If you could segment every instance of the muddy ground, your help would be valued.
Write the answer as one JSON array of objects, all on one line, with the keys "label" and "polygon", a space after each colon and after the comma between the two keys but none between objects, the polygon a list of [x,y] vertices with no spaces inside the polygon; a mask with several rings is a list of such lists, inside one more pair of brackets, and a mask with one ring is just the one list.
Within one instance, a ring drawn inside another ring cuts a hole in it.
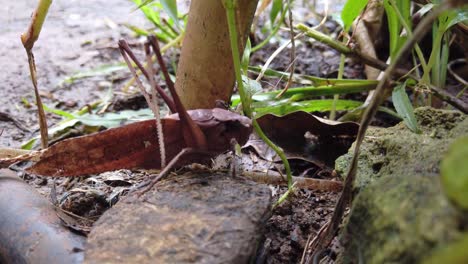
[{"label": "muddy ground", "polygon": [[[116,75],[95,77],[78,80],[72,84],[61,84],[65,77],[78,72],[82,72],[101,65],[121,61],[116,43],[119,38],[126,37],[132,42],[137,41],[122,24],[127,23],[140,26],[145,26],[145,20],[139,11],[132,12],[134,6],[130,1],[116,0],[111,2],[102,0],[89,0],[84,6],[81,1],[58,1],[53,3],[39,40],[34,48],[38,72],[38,80],[44,104],[68,111],[77,110],[105,96],[109,88],[113,88],[115,94],[125,98],[132,97],[134,92],[122,93],[123,80],[129,77],[125,71]],[[38,134],[38,128],[32,86],[30,81],[26,55],[19,38],[28,25],[31,12],[35,6],[35,1],[10,1],[0,0],[0,12],[7,15],[0,16],[0,111],[5,116],[0,122],[0,130],[3,131],[0,141],[2,147],[17,147]],[[277,208],[266,226],[266,236],[261,257],[265,263],[294,263],[300,261],[307,239],[314,236],[331,215],[338,194],[302,190],[297,193],[296,197]],[[336,76],[339,58],[337,53],[319,44],[315,45],[307,44],[298,46],[297,72],[320,76],[332,77]],[[33,175],[23,175],[25,179],[38,189],[42,194],[48,197],[53,183],[50,178],[40,178]],[[110,205],[87,201],[86,207],[100,208],[89,215],[90,209],[80,209],[82,214],[95,218]],[[258,63],[265,60],[278,44],[276,43],[254,55],[252,62]],[[360,65],[352,64],[347,68],[345,76],[352,78],[362,77],[362,69]],[[284,70],[289,63],[289,55],[286,51],[275,63],[274,67],[279,70]],[[59,198],[65,195],[70,188],[68,181],[58,180],[56,184]],[[132,172],[123,172],[133,185],[144,179],[140,176],[132,178]],[[61,118],[48,113],[49,126],[56,124]],[[91,181],[77,182],[78,186],[89,185]],[[330,24],[329,28],[332,32],[337,25]],[[106,192],[111,193],[113,187],[107,186]],[[285,190],[277,189],[279,194]]]},{"label": "muddy ground", "polygon": [[[144,19],[138,11],[132,12],[133,4],[128,1],[113,1],[111,6],[108,1],[87,1],[86,6],[79,1],[53,2],[38,42],[35,44],[34,51],[38,72],[38,80],[44,102],[47,106],[55,106],[63,101],[63,108],[68,110],[80,108],[103,96],[111,83],[105,82],[106,78],[98,78],[84,79],[68,86],[59,86],[64,78],[74,73],[84,71],[103,64],[117,61],[119,57],[116,44],[118,39],[126,35],[130,32],[119,24],[126,22],[138,25],[144,24]],[[26,54],[20,40],[20,35],[28,26],[31,13],[35,6],[36,1],[5,1],[1,0],[1,13],[6,15],[0,16],[0,75],[2,94],[0,98],[0,111],[9,114],[27,127],[32,132],[18,131],[11,122],[2,122],[1,127],[4,131],[0,140],[1,146],[8,146],[17,147],[37,132],[38,127],[34,107],[28,107],[21,101],[25,98],[30,104],[34,103],[33,91],[30,80]],[[50,124],[54,123],[53,115],[50,115]]]}]

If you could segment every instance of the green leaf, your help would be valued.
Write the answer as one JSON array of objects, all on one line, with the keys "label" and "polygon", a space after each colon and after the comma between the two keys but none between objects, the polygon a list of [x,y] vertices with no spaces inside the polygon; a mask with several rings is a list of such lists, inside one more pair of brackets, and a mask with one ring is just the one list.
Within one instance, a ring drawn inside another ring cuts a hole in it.
[{"label": "green leaf", "polygon": [[350,28],[353,22],[359,15],[367,4],[368,0],[348,0],[345,4],[342,11],[341,16],[344,26],[344,30],[347,32]]},{"label": "green leaf", "polygon": [[271,9],[270,14],[270,23],[272,27],[275,23],[275,21],[279,13],[282,11],[283,7],[282,0],[273,0]]},{"label": "green leaf", "polygon": [[388,24],[389,33],[389,37],[390,41],[389,40],[390,48],[390,57],[393,58],[396,54],[398,50],[398,43],[400,28],[400,24],[396,13],[393,9],[393,7],[387,2],[389,1],[384,1],[384,7],[386,12]]},{"label": "green leaf", "polygon": [[409,98],[405,90],[406,86],[406,82],[405,82],[397,86],[396,86],[392,93],[392,98],[394,106],[397,112],[403,119],[406,126],[412,131],[416,133],[421,133],[416,118],[414,114],[414,110],[411,103]]},{"label": "green leaf", "polygon": [[52,136],[69,128],[74,127],[78,122],[79,124],[79,120],[75,119],[68,119],[63,121],[62,121],[55,126],[48,130],[49,134],[49,136]]},{"label": "green leaf", "polygon": [[[254,103],[253,106],[255,109],[257,119],[258,118],[266,114],[273,114],[281,116],[285,115],[289,113],[297,111],[314,112],[319,112],[330,111],[333,104],[333,99],[327,99],[325,100],[313,100],[297,102],[289,102],[288,100],[274,101],[275,102],[270,101],[267,103],[264,102]],[[350,100],[337,100],[336,105],[336,110],[348,110],[353,109],[362,105],[362,102]]]},{"label": "green leaf", "polygon": [[444,158],[441,165],[441,180],[443,188],[448,198],[455,204],[464,210],[468,210],[468,137],[466,135],[454,141],[450,146],[448,152]]},{"label": "green leaf", "polygon": [[419,11],[415,13],[415,16],[421,17],[425,15],[428,12],[433,9],[435,5],[432,3],[428,3],[430,4],[427,4],[422,7],[418,10]]},{"label": "green leaf", "polygon": [[164,11],[165,11],[174,22],[177,27],[179,27],[178,13],[176,0],[160,0],[161,3]]},{"label": "green leaf", "polygon": [[153,24],[157,26],[160,25],[160,19],[159,14],[147,5],[147,4],[152,1],[146,1],[142,2],[141,0],[133,0],[133,1],[137,6],[137,8],[141,10],[148,20],[150,20]]},{"label": "green leaf", "polygon": [[146,36],[150,35],[150,32],[142,28],[140,28],[136,26],[126,23],[123,24],[123,25],[132,31],[138,36]]},{"label": "green leaf", "polygon": [[[53,135],[66,129],[74,126],[75,125],[79,122],[77,119],[67,119],[63,121],[62,121],[55,126],[49,129],[48,130],[49,136]],[[21,146],[22,149],[26,149],[30,150],[35,144],[39,138],[39,136],[36,136]]]},{"label": "green leaf", "polygon": [[145,120],[150,119],[154,117],[150,109],[142,109],[137,111],[133,110],[126,110],[116,113],[107,113],[103,115],[88,114],[76,117],[76,119],[82,123],[89,126],[102,126],[107,128],[111,128],[120,126],[126,123],[133,122],[139,120]]},{"label": "green leaf", "polygon": [[242,71],[243,69],[243,74],[247,74],[250,60],[251,48],[251,43],[250,38],[248,38],[246,44],[242,58],[241,65]]},{"label": "green leaf", "polygon": [[[338,94],[344,94],[359,93],[369,91],[375,89],[376,85],[376,81],[364,81],[360,81],[355,83],[346,83],[338,85],[332,86],[327,85],[319,86],[311,86],[293,87],[289,88],[287,92],[284,93],[283,98],[289,98],[293,96],[301,98],[309,98],[319,96],[327,96]],[[275,98],[280,91],[270,91],[272,92],[256,93],[253,96],[253,101],[261,101],[276,100]],[[231,99],[232,106],[236,106],[240,101],[239,95],[233,95]]]},{"label": "green leaf", "polygon": [[451,10],[448,16],[447,17],[442,30],[443,30],[443,32],[447,31],[449,28],[456,24],[461,22],[468,21],[468,9],[454,9],[456,10]]},{"label": "green leaf", "polygon": [[411,4],[409,0],[394,0],[396,5],[392,5],[389,0],[384,0],[384,7],[386,12],[388,23],[390,43],[390,52],[391,58],[394,58],[401,47],[406,41],[407,37],[401,35],[402,29],[403,27],[400,20],[399,21],[398,15],[396,9],[399,11],[407,25],[411,25],[410,13],[410,4]]},{"label": "green leaf", "polygon": [[170,18],[168,22],[171,24],[178,23],[178,20],[173,20],[171,16],[170,5],[164,7],[159,1],[157,2],[150,0],[142,2],[141,0],[132,0],[137,6],[137,8],[141,10],[144,14],[147,19],[153,23],[156,29],[159,29],[160,32],[151,32],[154,34],[161,40],[166,43],[170,40],[177,37],[168,27],[162,23],[160,14],[162,9],[168,14]]},{"label": "green leaf", "polygon": [[262,87],[261,87],[260,83],[247,77],[246,75],[242,75],[242,80],[243,84],[246,94],[246,103],[250,105],[249,106],[252,104],[252,99],[254,94],[256,94],[261,91],[262,91]]},{"label": "green leaf", "polygon": [[31,139],[25,143],[21,145],[21,149],[27,150],[31,150],[36,142],[37,142],[38,138],[38,137]]},{"label": "green leaf", "polygon": [[[359,84],[366,85],[373,83],[376,85],[379,82],[375,80],[351,79],[346,79],[326,78],[322,78],[310,75],[294,74],[293,79],[295,83],[297,83],[317,86],[326,85],[334,86],[335,85]],[[278,71],[268,68],[264,73],[264,77],[272,77],[289,78],[290,73],[286,72]],[[262,68],[258,66],[249,66],[248,68],[251,73],[259,74],[262,70]]]},{"label": "green leaf", "polygon": [[[64,130],[74,126],[78,123],[81,123],[87,126],[94,126],[92,127],[101,126],[107,128],[111,128],[120,126],[125,124],[143,120],[146,120],[154,118],[152,111],[149,108],[137,110],[126,110],[116,113],[107,113],[103,115],[89,114],[79,115],[75,116],[60,110],[54,109],[49,108],[48,112],[49,111],[56,113],[67,118],[59,123],[55,126],[49,129],[49,135],[53,135]],[[23,149],[31,149],[38,138],[39,137],[35,137],[27,142],[20,147]]]},{"label": "green leaf", "polygon": [[70,119],[74,119],[75,117],[76,116],[72,114],[65,111],[59,109],[55,109],[47,106],[45,105],[43,105],[45,111],[48,112],[53,113],[60,116]]},{"label": "green leaf", "polygon": [[78,72],[70,76],[65,77],[61,82],[62,83],[72,83],[77,80],[79,79],[98,76],[108,75],[115,72],[128,69],[126,64],[124,63],[120,63],[116,64],[102,65],[90,70],[86,71]]}]

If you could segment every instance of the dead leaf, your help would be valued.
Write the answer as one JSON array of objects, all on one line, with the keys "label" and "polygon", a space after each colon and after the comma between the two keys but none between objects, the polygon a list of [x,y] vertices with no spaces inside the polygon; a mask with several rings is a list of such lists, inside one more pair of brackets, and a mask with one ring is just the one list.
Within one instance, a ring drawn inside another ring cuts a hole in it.
[{"label": "dead leaf", "polygon": [[[156,129],[156,123],[154,119],[134,123],[124,126],[85,136],[64,140],[46,149],[37,163],[28,169],[29,172],[40,175],[55,176],[70,176],[90,174],[119,169],[142,167],[143,168],[160,168],[160,157]],[[167,157],[171,159],[184,148],[184,142],[180,140],[182,138],[179,120],[166,118],[168,119],[162,119],[166,145],[171,147],[166,150]]]},{"label": "dead leaf", "polygon": [[267,136],[275,143],[287,152],[305,156],[311,158],[325,162],[327,164],[333,163],[336,158],[346,152],[354,141],[358,131],[359,125],[353,122],[340,122],[327,120],[302,111],[298,111],[282,116],[278,116],[270,114],[265,115],[257,119],[257,121]]}]

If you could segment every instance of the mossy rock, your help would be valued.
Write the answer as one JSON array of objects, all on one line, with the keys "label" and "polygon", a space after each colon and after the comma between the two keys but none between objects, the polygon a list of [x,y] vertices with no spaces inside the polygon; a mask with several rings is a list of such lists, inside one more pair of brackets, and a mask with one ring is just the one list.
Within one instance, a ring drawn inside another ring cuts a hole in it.
[{"label": "mossy rock", "polygon": [[[345,248],[342,258],[344,263],[354,263],[362,260],[366,263],[419,263],[434,251],[444,247],[448,243],[458,240],[462,235],[462,229],[468,225],[468,219],[449,202],[442,189],[440,181],[440,163],[450,144],[457,138],[468,133],[468,119],[461,112],[436,110],[429,108],[419,108],[415,112],[422,131],[421,135],[413,133],[401,123],[391,128],[370,128],[361,148],[356,186],[357,195],[353,203],[349,218],[343,230],[342,238]],[[351,157],[351,151],[337,160],[336,169],[344,175],[346,171]]]}]

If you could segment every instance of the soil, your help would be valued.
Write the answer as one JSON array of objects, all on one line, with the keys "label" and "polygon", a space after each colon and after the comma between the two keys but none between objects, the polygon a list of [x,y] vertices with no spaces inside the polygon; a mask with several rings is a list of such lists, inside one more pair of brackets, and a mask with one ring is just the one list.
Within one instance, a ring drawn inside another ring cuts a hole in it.
[{"label": "soil", "polygon": [[[132,12],[133,4],[128,1],[120,1],[110,4],[106,1],[92,0],[83,5],[79,1],[53,2],[39,39],[34,47],[34,51],[38,73],[38,81],[44,104],[55,107],[60,104],[67,111],[81,108],[99,98],[103,97],[108,89],[112,85],[112,77],[102,77],[82,79],[70,85],[60,85],[64,78],[77,72],[85,71],[104,64],[117,61],[120,55],[117,49],[117,42],[119,38],[127,36],[130,32],[120,24],[127,22],[141,26],[144,22],[144,18],[137,12]],[[36,2],[26,1],[7,1],[1,0],[2,13],[7,15],[0,18],[0,76],[2,91],[0,99],[0,112],[6,113],[21,122],[30,132],[19,130],[10,122],[2,122],[1,127],[4,131],[0,140],[2,146],[17,147],[37,133],[38,126],[35,109],[28,105],[34,103],[33,89],[30,81],[26,54],[20,40],[20,35],[27,27]],[[57,122],[56,116],[49,115],[49,126]],[[22,100],[30,102],[25,104]]]},{"label": "soil", "polygon": [[[34,48],[38,74],[38,81],[44,105],[61,109],[69,112],[80,109],[104,97],[110,88],[114,89],[114,102],[118,98],[125,98],[114,105],[114,109],[133,109],[143,107],[144,103],[134,90],[122,91],[123,81],[129,77],[126,71],[109,75],[80,79],[70,84],[63,84],[63,80],[74,73],[86,71],[102,65],[120,62],[120,54],[117,49],[117,40],[124,37],[132,42],[136,42],[130,31],[124,27],[123,23],[141,26],[145,25],[145,19],[139,11],[132,11],[135,7],[130,1],[116,0],[111,2],[102,0],[90,0],[84,5],[79,1],[61,1],[53,2],[39,39]],[[26,54],[19,38],[29,23],[30,15],[36,3],[31,1],[12,1],[0,0],[0,9],[5,16],[0,16],[0,83],[1,90],[0,103],[0,130],[3,134],[0,138],[0,146],[18,148],[27,141],[38,134],[38,127],[32,85],[30,81]],[[337,198],[337,193],[316,192],[307,190],[298,190],[292,198],[281,205],[275,210],[265,227],[266,231],[264,243],[260,247],[259,263],[296,263],[300,261],[307,240],[313,237],[330,217]],[[21,167],[16,167],[18,174],[45,196],[50,198],[64,209],[91,220],[82,223],[82,232],[86,232],[87,228],[107,209],[117,202],[120,196],[126,194],[129,189],[145,179],[145,173],[125,170],[86,178],[56,179],[25,174],[21,171]],[[339,58],[337,53],[320,44],[307,43],[298,47],[297,52],[299,59],[296,63],[296,72],[323,77],[335,77]],[[277,43],[270,46],[256,53],[252,60],[255,64],[266,59],[276,49]],[[362,77],[362,66],[350,61],[345,76],[352,78]],[[285,50],[272,66],[278,70],[285,70],[289,62],[289,53]],[[54,114],[47,114],[49,128],[61,120]],[[286,190],[273,186],[277,193],[275,199]],[[337,25],[330,25],[331,30]]]},{"label": "soil", "polygon": [[[263,244],[262,253],[266,255],[264,263],[300,263],[304,253],[305,246],[309,240],[313,239],[323,225],[328,221],[332,214],[338,197],[337,193],[325,192],[319,192],[307,190],[298,190],[291,199],[277,207],[272,216],[268,221],[266,225],[266,229],[265,240]],[[275,197],[276,199],[287,190],[286,188],[282,188]],[[328,256],[334,259],[337,252],[331,252]]]}]

